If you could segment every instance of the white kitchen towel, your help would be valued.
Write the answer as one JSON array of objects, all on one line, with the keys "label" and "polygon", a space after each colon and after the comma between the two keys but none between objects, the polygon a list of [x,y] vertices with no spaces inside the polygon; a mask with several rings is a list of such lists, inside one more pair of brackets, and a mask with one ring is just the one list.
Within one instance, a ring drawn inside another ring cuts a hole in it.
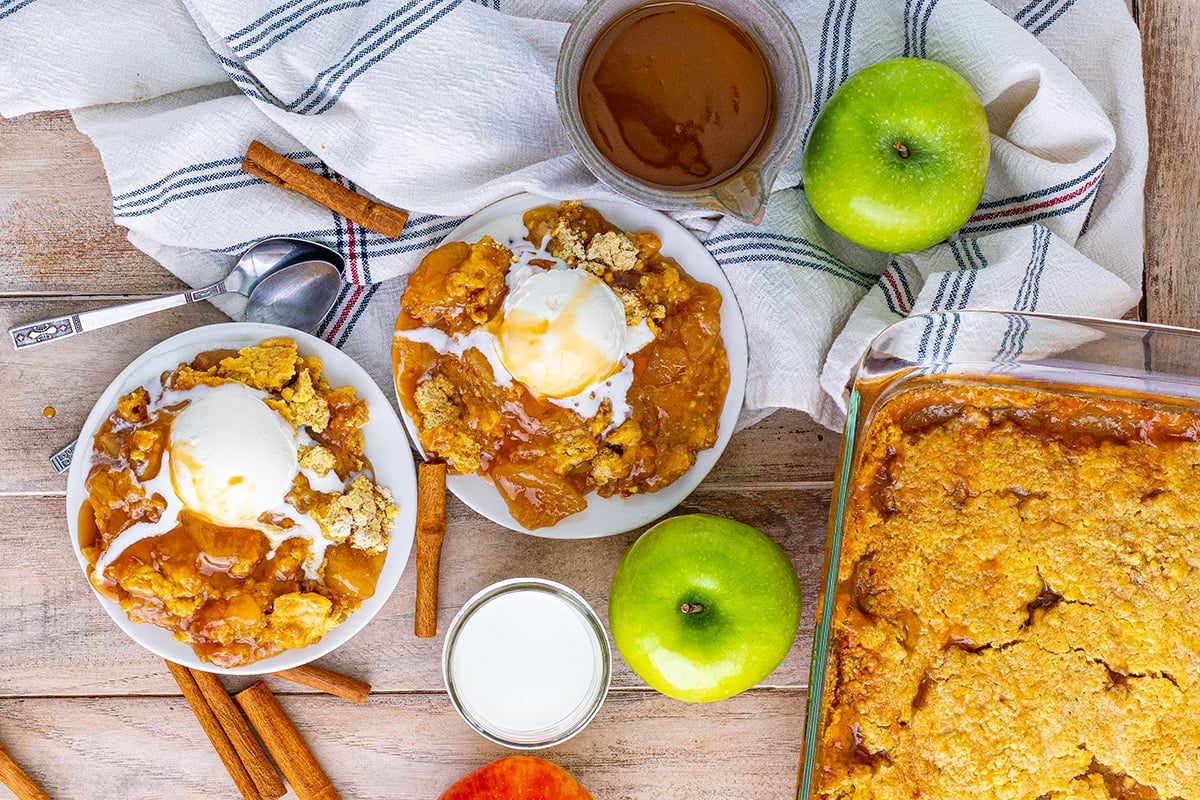
[{"label": "white kitchen towel", "polygon": [[[553,86],[558,46],[582,0],[181,0],[112,0],[102,9],[79,0],[0,0],[0,114],[66,107],[100,150],[113,192],[114,220],[129,228],[131,240],[193,286],[219,278],[242,248],[267,235],[293,235],[322,240],[346,254],[350,284],[319,332],[360,361],[384,387],[390,384],[390,335],[404,276],[464,216],[495,200],[523,191],[581,200],[609,196],[575,156],[558,119]],[[687,220],[726,271],[749,328],[750,364],[745,421],[779,407],[799,408],[832,428],[842,420],[847,382],[871,337],[892,321],[921,310],[983,308],[1121,316],[1138,301],[1141,286],[1143,189],[1147,152],[1139,37],[1124,0],[786,0],[780,3],[802,34],[812,80],[813,102],[800,113],[807,127],[840,83],[858,69],[891,56],[928,56],[964,73],[987,107],[992,133],[992,164],[982,204],[959,235],[919,253],[883,255],[854,248],[822,226],[806,203],[800,179],[801,146],[776,181],[764,224],[755,228],[727,218]],[[414,213],[398,240],[380,236],[241,172],[238,164],[254,138],[351,187]]]}]

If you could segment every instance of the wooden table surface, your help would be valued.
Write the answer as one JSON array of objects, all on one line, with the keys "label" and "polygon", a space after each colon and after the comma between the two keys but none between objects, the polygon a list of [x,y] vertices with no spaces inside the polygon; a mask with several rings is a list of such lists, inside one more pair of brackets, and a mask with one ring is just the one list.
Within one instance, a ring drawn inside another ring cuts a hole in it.
[{"label": "wooden table surface", "polygon": [[[214,308],[201,304],[20,354],[0,345],[0,521],[0,742],[56,798],[236,798],[235,789],[162,662],[123,636],[88,592],[66,539],[65,476],[54,474],[46,458],[75,435],[99,393],[126,363],[157,342],[184,329],[224,319]],[[575,739],[540,754],[571,770],[598,798],[779,799],[793,796],[803,720],[813,618],[838,437],[796,412],[781,412],[736,436],[715,471],[685,503],[685,508],[735,516],[766,531],[788,551],[803,582],[804,621],[790,655],[762,686],[717,704],[683,704],[650,691],[617,657],[612,692],[594,723]],[[515,535],[485,521],[451,498],[449,530],[444,551],[438,638],[417,640],[412,633],[415,589],[412,562],[384,610],[351,642],[319,663],[371,682],[373,695],[361,706],[272,679],[269,683],[345,798],[432,798],[460,775],[508,752],[481,739],[458,718],[446,697],[440,673],[441,636],[456,609],[476,590],[495,580],[520,574],[553,578],[576,588],[606,617],[608,580],[634,534],[569,543]],[[0,327],[183,287],[176,278],[131,246],[111,218],[110,197],[98,155],[63,112],[0,121]],[[1200,244],[1200,159],[1192,149],[1200,138],[1200,1],[1143,0],[1133,6],[1141,24],[1151,137],[1146,226],[1145,319],[1200,327],[1200,274],[1192,256]],[[232,691],[250,681],[227,680]]]}]

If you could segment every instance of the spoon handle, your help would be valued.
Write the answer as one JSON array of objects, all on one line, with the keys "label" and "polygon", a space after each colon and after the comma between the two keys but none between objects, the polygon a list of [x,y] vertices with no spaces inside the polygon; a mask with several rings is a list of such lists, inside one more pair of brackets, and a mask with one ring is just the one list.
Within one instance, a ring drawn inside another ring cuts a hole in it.
[{"label": "spoon handle", "polygon": [[50,318],[12,328],[8,331],[15,349],[20,350],[105,327],[142,316],[204,300],[208,300],[227,291],[224,281],[203,288],[150,298],[145,300]]}]

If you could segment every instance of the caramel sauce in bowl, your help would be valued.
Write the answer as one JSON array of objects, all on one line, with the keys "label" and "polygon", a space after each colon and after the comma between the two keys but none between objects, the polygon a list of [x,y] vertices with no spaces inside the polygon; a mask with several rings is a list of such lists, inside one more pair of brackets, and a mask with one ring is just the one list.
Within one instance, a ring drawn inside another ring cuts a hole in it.
[{"label": "caramel sauce in bowl", "polygon": [[802,44],[791,22],[771,0],[591,0],[571,23],[560,52],[555,92],[563,124],[584,164],[608,187],[647,206],[666,210],[705,209],[726,213],[752,224],[760,223],[771,187],[783,164],[798,143],[810,100],[810,85]]}]

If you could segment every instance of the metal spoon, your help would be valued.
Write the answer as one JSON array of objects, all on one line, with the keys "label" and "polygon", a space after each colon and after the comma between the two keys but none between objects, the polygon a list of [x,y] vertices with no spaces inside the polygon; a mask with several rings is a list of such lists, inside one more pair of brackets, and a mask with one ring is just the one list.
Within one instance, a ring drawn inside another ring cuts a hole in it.
[{"label": "metal spoon", "polygon": [[343,286],[341,273],[334,265],[322,260],[311,260],[290,265],[272,272],[260,280],[250,293],[246,311],[246,321],[275,324],[309,332],[314,331],[333,306]]},{"label": "metal spoon", "polygon": [[277,237],[256,243],[241,255],[231,271],[223,280],[206,287],[130,303],[47,319],[11,328],[9,332],[14,348],[19,350],[93,330],[149,314],[212,298],[228,292],[236,292],[249,297],[262,280],[276,271],[297,263],[318,260],[328,262],[339,274],[344,267],[344,259],[335,251],[315,242],[287,237]]}]

